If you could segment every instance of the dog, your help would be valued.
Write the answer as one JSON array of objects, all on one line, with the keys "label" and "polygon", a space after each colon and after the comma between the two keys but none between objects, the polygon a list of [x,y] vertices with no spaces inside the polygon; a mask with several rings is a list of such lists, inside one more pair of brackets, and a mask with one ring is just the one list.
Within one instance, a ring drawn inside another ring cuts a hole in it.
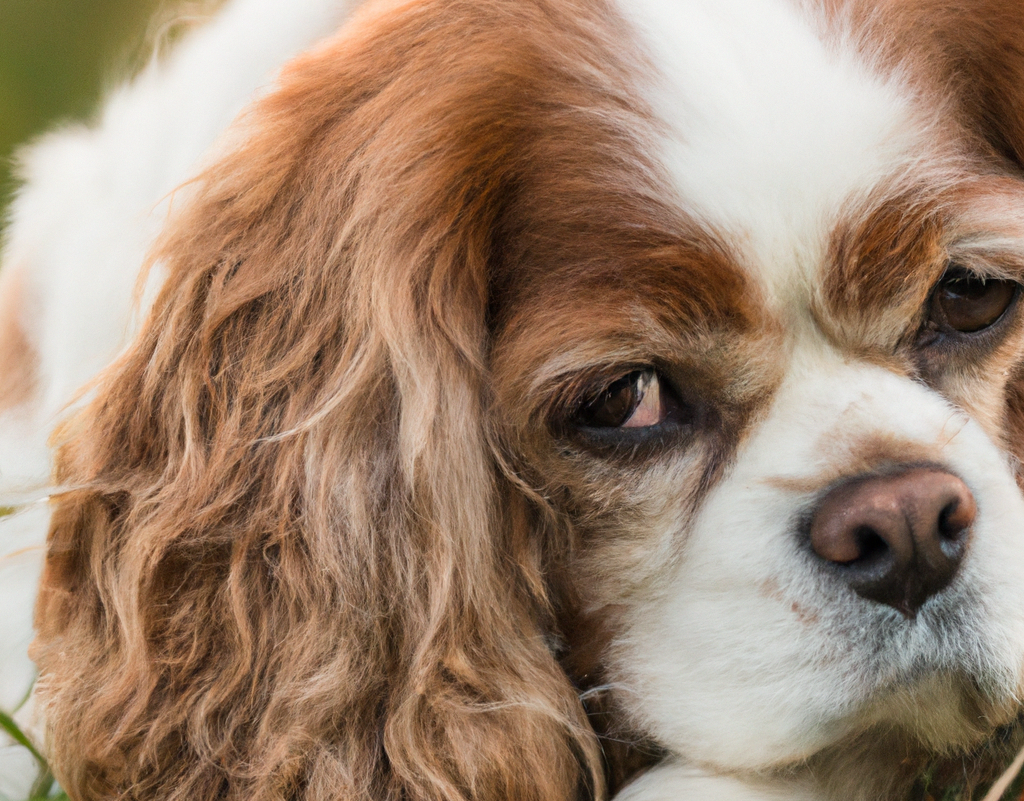
[{"label": "dog", "polygon": [[235,0],[173,55],[114,96],[96,127],[51,137],[30,151],[3,265],[3,417],[17,464],[46,464],[45,436],[55,449],[49,530],[36,610],[37,696],[57,777],[73,799],[317,799],[719,801],[908,799],[915,776],[935,759],[957,763],[1016,744],[1024,670],[1024,511],[1019,464],[1024,432],[1024,8],[1005,0],[373,0],[362,2]]}]

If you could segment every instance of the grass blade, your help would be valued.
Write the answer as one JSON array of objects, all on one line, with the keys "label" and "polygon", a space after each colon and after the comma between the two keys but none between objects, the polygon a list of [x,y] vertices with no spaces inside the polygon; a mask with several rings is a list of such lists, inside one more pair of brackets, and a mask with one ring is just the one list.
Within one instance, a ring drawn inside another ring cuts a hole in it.
[{"label": "grass blade", "polygon": [[21,730],[12,718],[4,712],[0,711],[0,728],[4,731],[13,739],[28,750],[40,764],[45,767],[47,763],[44,758],[25,734]]}]

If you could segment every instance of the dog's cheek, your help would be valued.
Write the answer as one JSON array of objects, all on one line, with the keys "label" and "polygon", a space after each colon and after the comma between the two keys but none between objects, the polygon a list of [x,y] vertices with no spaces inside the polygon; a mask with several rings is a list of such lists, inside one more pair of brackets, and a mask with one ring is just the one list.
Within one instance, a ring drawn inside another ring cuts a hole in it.
[{"label": "dog's cheek", "polygon": [[[809,756],[835,734],[822,731],[825,711],[841,703],[842,692],[837,690],[832,654],[809,647],[817,636],[818,610],[794,600],[772,576],[790,576],[793,554],[783,541],[784,530],[770,530],[766,518],[787,518],[787,503],[766,493],[742,496],[743,478],[724,482],[701,512],[699,526],[688,535],[676,559],[663,559],[658,572],[630,600],[618,638],[610,645],[611,680],[626,687],[622,704],[634,714],[639,729],[656,732],[656,739],[688,757],[728,768],[755,768]],[[674,539],[671,529],[661,532],[665,542]]]},{"label": "dog's cheek", "polygon": [[939,393],[967,413],[969,417],[979,424],[991,440],[1000,443],[1019,460],[1024,453],[1024,358],[1024,325],[1018,323],[1013,331],[992,351],[977,359],[944,360],[936,364],[925,364],[921,377]]},{"label": "dog's cheek", "polygon": [[683,559],[690,530],[695,524],[701,506],[714,487],[728,459],[729,444],[716,432],[701,432],[684,446],[644,461],[625,463],[585,456],[574,457],[571,467],[563,463],[557,473],[563,480],[558,486],[546,485],[544,496],[559,499],[557,513],[570,527],[573,578],[587,611],[622,605],[664,575],[666,567]]}]

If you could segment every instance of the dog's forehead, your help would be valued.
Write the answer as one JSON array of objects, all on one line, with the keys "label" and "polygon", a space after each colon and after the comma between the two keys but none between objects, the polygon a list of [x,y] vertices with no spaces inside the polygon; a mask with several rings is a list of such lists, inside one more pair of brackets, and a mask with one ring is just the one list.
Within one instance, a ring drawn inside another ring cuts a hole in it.
[{"label": "dog's forehead", "polygon": [[[566,353],[589,341],[597,352],[627,352],[617,343],[661,329],[732,330],[727,336],[775,340],[781,330],[816,331],[855,350],[879,344],[908,321],[908,309],[919,307],[944,264],[936,222],[941,201],[933,187],[950,185],[950,141],[939,137],[902,72],[872,61],[870,44],[814,4],[781,0],[613,0],[621,28],[608,32],[628,51],[639,51],[633,79],[641,99],[633,144],[641,152],[616,162],[649,165],[660,180],[633,187],[610,167],[593,168],[589,176],[614,175],[617,180],[592,183],[586,193],[570,196],[555,182],[534,195],[559,197],[558,203],[534,219],[562,231],[547,237],[542,269],[514,274],[522,291],[511,304],[526,319],[512,328],[545,335]],[[591,224],[581,236],[566,236],[580,227],[579,202]],[[575,242],[578,253],[552,249],[551,242]],[[616,145],[588,152],[603,160]],[[557,321],[556,336],[537,319]],[[636,322],[644,317],[662,324],[652,329]],[[906,300],[886,321],[886,307]],[[711,315],[675,314],[695,307]],[[609,303],[619,314],[601,312]]]},{"label": "dog's forehead", "polygon": [[881,184],[909,167],[931,148],[925,125],[915,112],[910,95],[897,81],[872,68],[860,47],[810,4],[800,8],[788,0],[752,4],[743,0],[640,0],[620,3],[653,67],[647,98],[662,127],[655,154],[685,210],[727,236],[744,265],[776,300],[793,306],[793,294],[820,283],[820,273],[827,268],[834,229]]}]

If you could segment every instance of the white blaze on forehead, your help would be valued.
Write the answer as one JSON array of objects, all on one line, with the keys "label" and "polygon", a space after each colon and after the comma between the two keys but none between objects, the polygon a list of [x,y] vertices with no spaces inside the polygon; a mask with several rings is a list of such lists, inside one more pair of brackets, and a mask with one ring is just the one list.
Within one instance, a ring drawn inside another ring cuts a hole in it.
[{"label": "white blaze on forehead", "polygon": [[815,20],[807,17],[788,0],[620,0],[621,10],[634,25],[658,73],[648,99],[667,130],[658,155],[687,209],[734,236],[753,266],[776,291],[794,281],[793,268],[812,269],[819,261],[832,217],[846,199],[865,191],[921,152],[921,127],[912,114],[907,99],[867,68],[850,43],[823,41]]}]

